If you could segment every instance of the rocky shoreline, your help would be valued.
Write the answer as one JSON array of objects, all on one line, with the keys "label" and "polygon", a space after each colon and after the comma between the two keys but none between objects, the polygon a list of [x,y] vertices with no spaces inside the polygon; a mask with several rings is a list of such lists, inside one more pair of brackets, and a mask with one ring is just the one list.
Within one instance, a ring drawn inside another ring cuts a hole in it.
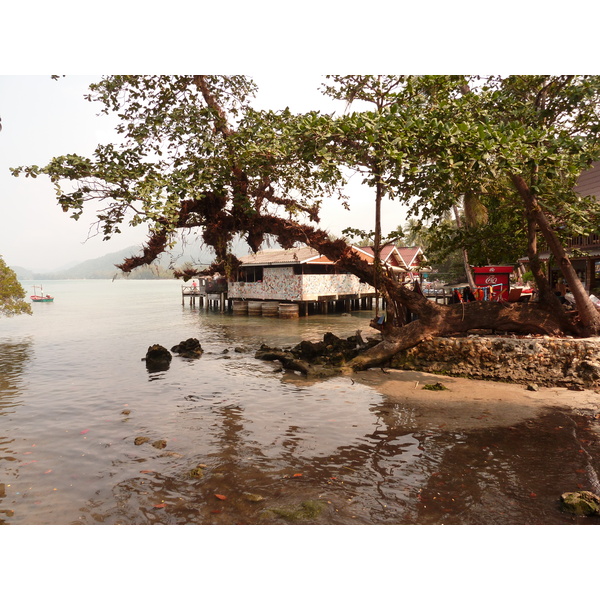
[{"label": "rocky shoreline", "polygon": [[514,336],[472,335],[466,337],[436,338],[423,342],[416,347],[397,354],[391,362],[390,367],[403,370],[412,370],[456,376],[529,385],[533,384],[546,387],[564,387],[572,389],[595,389],[600,387],[600,338],[555,338],[547,336]]},{"label": "rocky shoreline", "polygon": [[[470,335],[461,337],[435,338],[421,342],[418,346],[396,354],[387,366],[394,369],[440,374],[449,376],[548,387],[563,387],[576,390],[600,388],[600,338],[573,339],[544,336],[488,335]],[[344,340],[330,333],[325,334],[322,342],[312,342],[304,341],[292,348],[273,348],[263,345],[256,354],[256,358],[281,362],[283,368],[307,374],[326,376],[333,374],[360,352],[378,342],[373,339],[366,340],[359,333]]]},{"label": "rocky shoreline", "polygon": [[[412,371],[472,379],[519,384],[532,387],[560,387],[575,390],[600,390],[600,337],[579,339],[544,336],[488,335],[483,334],[442,338],[438,337],[423,341],[419,345],[396,354],[384,367],[404,371]],[[342,339],[328,331],[320,342],[303,341],[291,348],[274,348],[263,344],[255,354],[256,359],[280,362],[283,369],[318,377],[336,376],[343,372],[346,365],[361,352],[377,344],[379,340],[375,338],[365,339],[358,330],[355,335]],[[196,338],[190,338],[171,348],[171,352],[158,344],[149,347],[145,359],[148,369],[168,369],[173,352],[184,358],[199,358],[204,351]]]}]

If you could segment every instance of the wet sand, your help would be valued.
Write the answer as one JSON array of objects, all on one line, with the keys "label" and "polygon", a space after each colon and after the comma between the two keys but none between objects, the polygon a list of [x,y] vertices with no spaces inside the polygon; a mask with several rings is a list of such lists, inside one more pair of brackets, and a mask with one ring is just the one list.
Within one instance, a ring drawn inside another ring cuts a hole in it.
[{"label": "wet sand", "polygon": [[[443,427],[448,430],[477,429],[498,426],[511,426],[538,416],[546,409],[556,408],[579,411],[590,416],[600,415],[600,392],[592,390],[575,391],[557,387],[539,387],[538,391],[527,390],[525,385],[453,377],[414,371],[372,369],[354,374],[352,378],[355,382],[369,386],[385,396],[389,401],[414,408],[413,415],[423,425]],[[424,385],[441,383],[447,390],[425,390]],[[593,420],[600,427],[600,416]]]}]

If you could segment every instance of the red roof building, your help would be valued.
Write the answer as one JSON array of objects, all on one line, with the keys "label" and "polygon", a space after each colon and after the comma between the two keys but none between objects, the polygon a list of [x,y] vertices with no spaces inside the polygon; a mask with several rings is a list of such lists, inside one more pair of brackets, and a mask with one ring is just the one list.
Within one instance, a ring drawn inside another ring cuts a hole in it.
[{"label": "red roof building", "polygon": [[[375,295],[375,289],[352,274],[341,269],[331,260],[308,247],[303,247],[286,250],[279,249],[262,251],[240,258],[242,263],[238,280],[229,283],[228,295],[229,299],[241,299],[274,300],[296,302],[309,302],[354,297],[352,298],[370,297]],[[410,272],[416,272],[423,256],[420,248],[399,248],[388,244],[381,249],[381,258],[384,265],[403,278]],[[353,247],[354,251],[369,264],[373,263],[375,254],[372,247]]]}]

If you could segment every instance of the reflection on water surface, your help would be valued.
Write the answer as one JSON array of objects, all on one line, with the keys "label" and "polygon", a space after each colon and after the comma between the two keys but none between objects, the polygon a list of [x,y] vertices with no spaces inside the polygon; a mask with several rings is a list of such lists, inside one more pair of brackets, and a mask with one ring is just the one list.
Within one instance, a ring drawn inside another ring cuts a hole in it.
[{"label": "reflection on water surface", "polygon": [[[558,500],[562,492],[593,488],[600,461],[594,415],[553,409],[510,424],[486,426],[484,410],[473,416],[478,427],[463,427],[442,421],[431,406],[387,398],[367,386],[346,378],[309,382],[295,375],[279,373],[273,364],[254,360],[254,351],[263,343],[286,346],[304,339],[321,340],[324,330],[349,337],[359,328],[368,333],[368,314],[308,318],[293,322],[207,313],[178,306],[178,285],[134,281],[111,288],[109,282],[72,282],[54,286],[57,302],[29,319],[10,323],[3,334],[0,385],[0,522],[15,524],[472,524],[598,523],[597,519],[574,518],[559,511]],[[169,370],[149,374],[140,358],[154,342],[169,347],[189,337],[198,337],[205,353],[198,361],[174,357]]]}]

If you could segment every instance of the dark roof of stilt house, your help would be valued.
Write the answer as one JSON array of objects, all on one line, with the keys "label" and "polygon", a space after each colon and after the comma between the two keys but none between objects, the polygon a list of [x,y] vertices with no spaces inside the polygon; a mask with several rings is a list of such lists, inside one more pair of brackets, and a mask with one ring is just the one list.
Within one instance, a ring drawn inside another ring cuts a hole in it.
[{"label": "dark roof of stilt house", "polygon": [[[308,247],[301,247],[284,250],[285,249],[276,249],[260,251],[240,258],[243,266],[252,265],[260,266],[279,265],[289,265],[302,264],[314,261],[322,256],[315,250]],[[324,259],[330,264],[333,264],[328,259]]]},{"label": "dark roof of stilt house", "polygon": [[580,175],[578,182],[574,189],[577,194],[581,196],[594,196],[600,201],[600,161],[592,163],[591,167]]}]

